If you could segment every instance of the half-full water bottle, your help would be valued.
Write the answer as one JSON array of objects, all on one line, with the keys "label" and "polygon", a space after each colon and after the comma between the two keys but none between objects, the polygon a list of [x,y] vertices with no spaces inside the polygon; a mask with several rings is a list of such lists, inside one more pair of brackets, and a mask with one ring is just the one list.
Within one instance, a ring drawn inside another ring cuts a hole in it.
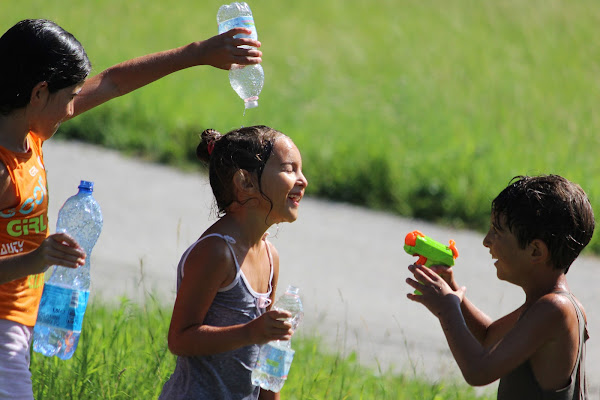
[{"label": "half-full water bottle", "polygon": [[89,297],[90,279],[90,260],[91,252],[101,232],[103,221],[100,207],[92,195],[94,183],[81,180],[77,194],[68,198],[60,210],[58,216],[56,232],[64,232],[73,237],[86,253],[85,265],[75,269],[54,265],[51,278],[45,283],[33,336],[33,350],[49,357],[55,355],[64,360],[71,358],[78,344],[84,315]]},{"label": "half-full water bottle", "polygon": [[[245,109],[257,107],[259,95],[262,89],[264,81],[264,72],[262,66],[258,64],[243,66],[244,65],[233,64],[229,72],[229,78],[231,86],[245,103]],[[233,37],[247,37],[257,40],[257,33],[251,10],[247,3],[243,2],[235,2],[228,5],[222,5],[219,9],[217,14],[218,30],[219,34],[226,32],[236,27],[243,27],[251,30],[253,34],[247,35],[243,34],[239,34]]]},{"label": "half-full water bottle", "polygon": [[[265,344],[261,347],[257,363],[252,373],[252,384],[273,392],[279,392],[282,388],[288,375],[295,351],[291,347],[291,340],[283,341],[276,340]],[[298,288],[290,285],[282,296],[273,304],[273,309],[280,310],[284,310],[289,312],[293,315],[288,321],[292,323],[292,328],[295,332],[303,317],[303,308]]]}]

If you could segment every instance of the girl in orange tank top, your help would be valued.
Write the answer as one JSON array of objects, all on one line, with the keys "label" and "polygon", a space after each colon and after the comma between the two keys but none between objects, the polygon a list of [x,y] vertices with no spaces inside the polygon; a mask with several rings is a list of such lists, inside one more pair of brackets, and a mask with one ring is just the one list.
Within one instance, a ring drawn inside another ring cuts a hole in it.
[{"label": "girl in orange tank top", "polygon": [[249,29],[237,28],[204,41],[194,42],[184,46],[144,56],[118,64],[89,79],[91,65],[83,46],[69,33],[51,21],[39,19],[19,21],[0,37],[0,54],[3,60],[0,64],[0,116],[0,398],[33,399],[29,367],[30,331],[35,322],[44,279],[43,274],[50,265],[58,265],[75,268],[84,264],[85,254],[74,240],[64,233],[48,235],[47,203],[48,196],[41,144],[53,136],[62,122],[118,96],[125,94],[174,72],[197,65],[209,65],[228,70],[232,64],[253,64],[261,62],[260,42],[245,38],[234,38],[238,33],[250,34]]}]

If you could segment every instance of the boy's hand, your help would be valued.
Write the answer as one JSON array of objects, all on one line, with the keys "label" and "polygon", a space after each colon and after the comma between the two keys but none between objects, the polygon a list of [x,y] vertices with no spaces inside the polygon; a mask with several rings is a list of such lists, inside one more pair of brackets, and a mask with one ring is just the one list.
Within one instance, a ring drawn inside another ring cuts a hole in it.
[{"label": "boy's hand", "polygon": [[249,323],[250,333],[253,343],[259,344],[263,344],[273,340],[287,340],[291,339],[293,332],[291,323],[286,321],[292,316],[288,311],[271,310],[266,312],[262,315]]},{"label": "boy's hand", "polygon": [[85,252],[71,236],[65,233],[56,233],[47,237],[37,249],[32,252],[37,262],[41,267],[40,272],[45,272],[50,266],[57,265],[72,268],[77,268],[85,264],[86,255]]},{"label": "boy's hand", "polygon": [[408,268],[413,274],[416,280],[407,277],[406,282],[421,293],[420,296],[412,293],[406,294],[409,299],[420,303],[424,305],[438,318],[443,315],[448,308],[460,306],[465,294],[466,288],[460,288],[454,291],[447,282],[438,274],[429,268],[419,265],[410,265]]},{"label": "boy's hand", "polygon": [[459,287],[454,278],[453,273],[453,268],[448,266],[442,265],[433,265],[429,268],[445,280],[451,288],[455,291],[459,289]]},{"label": "boy's hand", "polygon": [[[233,64],[247,65],[261,63],[262,52],[256,49],[262,45],[259,41],[248,38],[233,38],[238,34],[245,34],[249,35],[253,32],[246,28],[240,28],[238,27],[198,43],[199,60],[198,64],[208,65],[225,70],[229,70]],[[248,48],[244,47],[239,46],[248,46]]]}]

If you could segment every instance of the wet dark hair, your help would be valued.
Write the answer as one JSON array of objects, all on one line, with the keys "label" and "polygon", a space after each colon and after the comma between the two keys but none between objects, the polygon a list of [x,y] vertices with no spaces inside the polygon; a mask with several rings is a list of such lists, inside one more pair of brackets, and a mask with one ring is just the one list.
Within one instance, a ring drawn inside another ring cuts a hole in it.
[{"label": "wet dark hair", "polygon": [[503,217],[508,228],[516,237],[521,248],[523,248],[536,239],[542,240],[548,247],[554,268],[568,272],[569,267],[592,238],[595,226],[593,210],[586,194],[580,186],[558,175],[543,175],[534,177],[518,176],[512,179],[510,183],[492,202],[492,214],[495,224],[500,226]]},{"label": "wet dark hair", "polygon": [[261,195],[270,202],[268,198],[262,191],[261,178],[265,166],[272,153],[275,140],[284,134],[267,126],[259,125],[233,130],[224,135],[213,129],[208,129],[201,133],[201,141],[197,148],[197,157],[209,166],[209,180],[217,205],[220,216],[225,214],[228,207],[237,200],[234,193],[233,178],[237,171],[244,170],[256,176]]},{"label": "wet dark hair", "polygon": [[29,19],[18,22],[0,37],[0,85],[0,114],[6,115],[17,109],[28,106],[33,88],[40,82],[47,81],[50,94],[59,90],[77,84],[82,83],[91,71],[91,64],[81,43],[71,34],[52,21],[41,19]]}]

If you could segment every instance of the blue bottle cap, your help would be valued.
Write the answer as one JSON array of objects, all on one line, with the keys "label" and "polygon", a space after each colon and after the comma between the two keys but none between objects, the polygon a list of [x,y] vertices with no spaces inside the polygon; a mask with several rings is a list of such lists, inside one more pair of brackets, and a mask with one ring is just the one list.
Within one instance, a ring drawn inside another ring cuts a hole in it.
[{"label": "blue bottle cap", "polygon": [[90,181],[87,181],[81,180],[79,185],[78,188],[82,190],[92,192],[94,183]]}]

